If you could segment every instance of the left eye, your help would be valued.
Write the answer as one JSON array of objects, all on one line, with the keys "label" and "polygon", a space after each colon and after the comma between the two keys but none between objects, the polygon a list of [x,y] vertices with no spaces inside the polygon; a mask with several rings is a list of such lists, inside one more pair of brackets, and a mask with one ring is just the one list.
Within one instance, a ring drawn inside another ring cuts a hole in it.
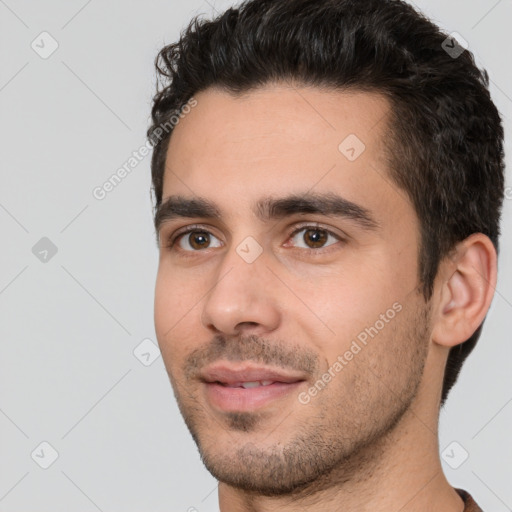
[{"label": "left eye", "polygon": [[[340,237],[329,231],[315,226],[306,226],[297,230],[293,233],[291,238],[298,247],[309,249],[315,249],[325,247],[332,245],[341,239]],[[296,240],[297,237],[307,245],[301,247]],[[334,242],[327,244],[329,237],[333,238]],[[299,236],[301,232],[305,232],[300,236]]]}]

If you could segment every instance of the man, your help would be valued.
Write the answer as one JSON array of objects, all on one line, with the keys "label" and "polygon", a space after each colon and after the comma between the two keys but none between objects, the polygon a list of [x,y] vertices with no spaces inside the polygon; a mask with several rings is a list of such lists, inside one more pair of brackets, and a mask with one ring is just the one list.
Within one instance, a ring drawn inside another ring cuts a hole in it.
[{"label": "man", "polygon": [[501,206],[503,197],[503,133],[500,116],[489,95],[487,74],[478,70],[471,55],[410,6],[398,0],[252,0],[212,20],[194,20],[177,43],[161,49],[156,64],[164,82],[155,97],[148,135],[155,146],[152,161],[156,229],[161,250],[155,297],[155,322],[158,341],[180,410],[208,470],[219,480],[220,511],[470,511],[481,510],[465,490],[452,488],[444,475],[438,454],[438,413],[478,338],[494,292]]}]

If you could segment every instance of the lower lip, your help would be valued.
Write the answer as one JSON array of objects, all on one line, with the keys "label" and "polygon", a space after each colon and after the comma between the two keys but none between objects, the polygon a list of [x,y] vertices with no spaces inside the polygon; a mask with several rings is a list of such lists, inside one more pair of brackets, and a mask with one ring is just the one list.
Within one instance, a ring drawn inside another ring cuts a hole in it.
[{"label": "lower lip", "polygon": [[205,383],[206,395],[210,403],[226,412],[233,412],[248,411],[260,408],[276,400],[292,393],[297,393],[297,389],[303,381],[298,382],[288,383],[276,382],[267,386],[260,386],[252,388],[230,387],[215,383]]}]

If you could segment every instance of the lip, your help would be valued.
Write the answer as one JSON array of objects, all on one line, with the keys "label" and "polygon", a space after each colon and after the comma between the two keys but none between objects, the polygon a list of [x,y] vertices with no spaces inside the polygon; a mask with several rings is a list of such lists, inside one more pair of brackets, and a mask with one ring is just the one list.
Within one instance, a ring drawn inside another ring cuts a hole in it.
[{"label": "lip", "polygon": [[208,383],[212,383],[219,382],[226,385],[232,385],[240,382],[267,381],[271,381],[288,384],[306,380],[305,375],[298,373],[285,373],[284,371],[266,367],[250,365],[250,364],[230,365],[222,363],[218,363],[205,368],[200,374],[200,379]]},{"label": "lip", "polygon": [[[297,395],[297,389],[306,379],[304,374],[285,372],[283,370],[245,364],[235,365],[222,363],[209,366],[200,373],[200,378],[204,385],[206,400],[215,408],[223,412],[249,412],[269,405],[292,394]],[[253,382],[256,381],[273,381],[272,384],[245,389],[241,387],[229,387],[238,385],[242,382]]]}]

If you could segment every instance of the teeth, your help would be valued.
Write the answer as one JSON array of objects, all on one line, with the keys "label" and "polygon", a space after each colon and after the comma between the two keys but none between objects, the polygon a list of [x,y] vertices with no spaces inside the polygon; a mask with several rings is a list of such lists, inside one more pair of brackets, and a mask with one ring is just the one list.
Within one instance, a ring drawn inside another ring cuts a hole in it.
[{"label": "teeth", "polygon": [[256,387],[263,386],[267,386],[272,384],[276,381],[270,380],[264,380],[260,381],[256,381],[238,382],[230,384],[226,384],[219,381],[216,381],[216,383],[224,386],[236,388],[237,387],[242,387],[246,389],[254,388]]},{"label": "teeth", "polygon": [[245,382],[241,383],[241,387],[245,388],[246,389],[253,388],[261,386],[267,386],[273,383],[273,381],[269,380],[263,380],[265,381],[261,381]]},{"label": "teeth", "polygon": [[260,382],[259,381],[256,381],[252,382],[245,382],[241,384],[242,387],[246,389],[251,388],[258,387],[260,386]]}]

